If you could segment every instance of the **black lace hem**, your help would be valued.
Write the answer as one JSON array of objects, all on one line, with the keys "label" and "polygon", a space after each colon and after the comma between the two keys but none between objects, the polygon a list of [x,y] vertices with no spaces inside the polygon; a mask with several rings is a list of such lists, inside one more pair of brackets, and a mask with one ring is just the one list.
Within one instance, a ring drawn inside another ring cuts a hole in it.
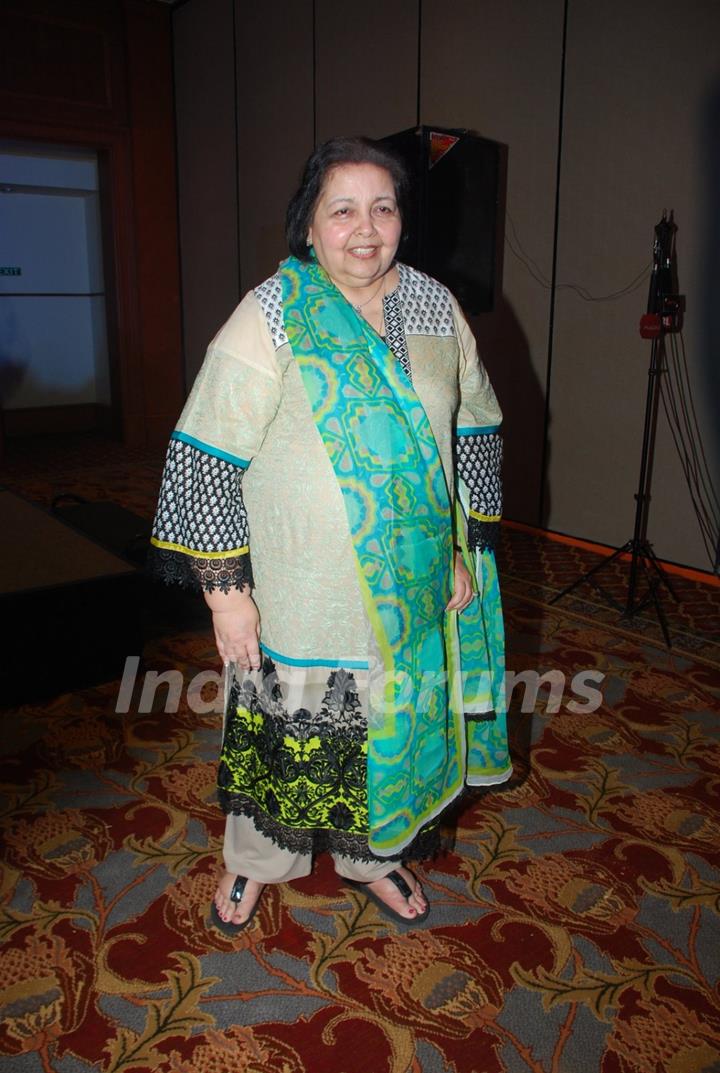
[{"label": "black lace hem", "polygon": [[465,712],[464,715],[466,722],[494,722],[497,718],[496,712],[493,709],[485,712]]},{"label": "black lace hem", "polygon": [[197,558],[180,552],[151,545],[148,556],[146,568],[150,576],[167,584],[176,584],[192,590],[210,592],[217,590],[227,594],[232,589],[252,589],[254,585],[250,557],[250,553],[226,558]]},{"label": "black lace hem", "polygon": [[[218,790],[218,799],[224,814],[244,815],[250,818],[259,832],[267,837],[279,848],[290,852],[313,855],[322,852],[336,853],[358,862],[369,863],[380,858],[369,849],[367,837],[338,830],[289,828],[271,817],[252,799],[245,795]],[[432,859],[449,846],[451,841],[443,832],[438,819],[425,826],[401,853],[381,858],[387,860],[407,861]]]},{"label": "black lace hem", "polygon": [[467,538],[469,548],[481,551],[489,550],[494,551],[498,542],[500,530],[500,522],[496,521],[488,522],[475,518],[471,515],[468,521],[468,533]]}]

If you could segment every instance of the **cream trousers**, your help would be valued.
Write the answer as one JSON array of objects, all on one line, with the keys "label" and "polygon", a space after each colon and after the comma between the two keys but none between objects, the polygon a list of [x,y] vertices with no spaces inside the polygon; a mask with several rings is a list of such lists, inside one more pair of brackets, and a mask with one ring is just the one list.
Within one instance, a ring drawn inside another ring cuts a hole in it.
[{"label": "cream trousers", "polygon": [[[312,858],[310,854],[296,853],[278,848],[271,840],[258,831],[252,821],[248,817],[229,814],[226,819],[224,846],[224,861],[227,872],[263,883],[281,883],[309,875],[312,869]],[[356,862],[345,856],[332,853],[336,873],[344,878],[364,882],[372,882],[382,878],[399,866],[399,862],[379,859],[368,862]]]}]

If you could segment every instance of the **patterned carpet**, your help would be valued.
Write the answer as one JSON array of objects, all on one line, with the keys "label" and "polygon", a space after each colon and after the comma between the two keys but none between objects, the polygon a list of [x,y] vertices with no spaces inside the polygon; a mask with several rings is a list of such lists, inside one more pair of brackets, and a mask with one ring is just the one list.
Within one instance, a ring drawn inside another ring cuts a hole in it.
[{"label": "patterned carpet", "polygon": [[[457,812],[453,850],[420,870],[433,912],[421,931],[402,933],[361,896],[340,886],[324,857],[307,880],[267,890],[252,928],[233,940],[207,929],[206,915],[214,884],[223,823],[212,801],[220,722],[207,686],[205,712],[191,711],[184,693],[176,712],[165,713],[160,695],[151,713],[116,713],[117,681],[3,712],[1,792],[5,849],[1,880],[0,1069],[15,1073],[155,1070],[167,1073],[701,1073],[720,1071],[720,906],[719,589],[678,578],[678,605],[667,602],[674,649],[668,654],[651,612],[622,624],[588,586],[552,606],[548,599],[596,560],[593,554],[507,528],[501,554],[511,671],[555,672],[533,704],[532,683],[517,682],[511,720],[516,776],[504,789],[474,793]],[[115,499],[141,514],[149,514],[159,474],[158,458],[78,444],[48,466],[40,451],[9,459],[5,484],[46,505],[61,490]],[[185,680],[218,666],[209,634],[189,618],[172,630],[150,606],[144,669],[181,669]],[[575,675],[591,669],[602,675],[602,703],[595,712],[573,684]],[[606,582],[622,589],[622,566]]]}]

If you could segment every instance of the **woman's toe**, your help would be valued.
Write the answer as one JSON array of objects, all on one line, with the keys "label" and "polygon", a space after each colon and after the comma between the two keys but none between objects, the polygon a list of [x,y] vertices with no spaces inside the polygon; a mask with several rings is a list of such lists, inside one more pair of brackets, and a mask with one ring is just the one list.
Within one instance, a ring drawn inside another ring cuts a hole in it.
[{"label": "woman's toe", "polygon": [[240,904],[233,901],[230,897],[237,877],[231,873],[225,872],[219,881],[218,885],[214,898],[214,903],[221,919],[226,923],[235,917]]},{"label": "woman's toe", "polygon": [[406,903],[406,904],[420,914],[424,913],[428,904],[423,892],[421,884],[409,870],[402,868],[401,874],[410,888],[412,892]]},{"label": "woman's toe", "polygon": [[229,902],[229,908],[228,917],[236,926],[246,922],[252,913],[262,892],[264,885],[252,880],[246,880],[242,897],[240,902]]}]

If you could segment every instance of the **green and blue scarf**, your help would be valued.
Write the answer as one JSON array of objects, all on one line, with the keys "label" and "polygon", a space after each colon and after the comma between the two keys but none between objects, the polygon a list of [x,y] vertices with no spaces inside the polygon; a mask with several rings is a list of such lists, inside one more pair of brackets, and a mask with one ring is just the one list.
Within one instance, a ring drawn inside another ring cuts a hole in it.
[{"label": "green and blue scarf", "polygon": [[[503,729],[495,721],[470,722],[470,738],[466,739],[464,707],[482,694],[492,694],[497,677],[488,665],[488,628],[496,629],[479,593],[460,617],[445,610],[453,589],[454,518],[440,456],[425,410],[390,349],[336,288],[320,264],[289,258],[280,266],[285,329],[307,393],[318,430],[342,493],[353,543],[362,598],[382,662],[382,675],[371,674],[368,720],[368,782],[369,848],[380,856],[397,853],[463,789],[469,758],[474,771],[491,776],[508,765]],[[492,598],[492,578],[480,576],[485,595]]]}]

